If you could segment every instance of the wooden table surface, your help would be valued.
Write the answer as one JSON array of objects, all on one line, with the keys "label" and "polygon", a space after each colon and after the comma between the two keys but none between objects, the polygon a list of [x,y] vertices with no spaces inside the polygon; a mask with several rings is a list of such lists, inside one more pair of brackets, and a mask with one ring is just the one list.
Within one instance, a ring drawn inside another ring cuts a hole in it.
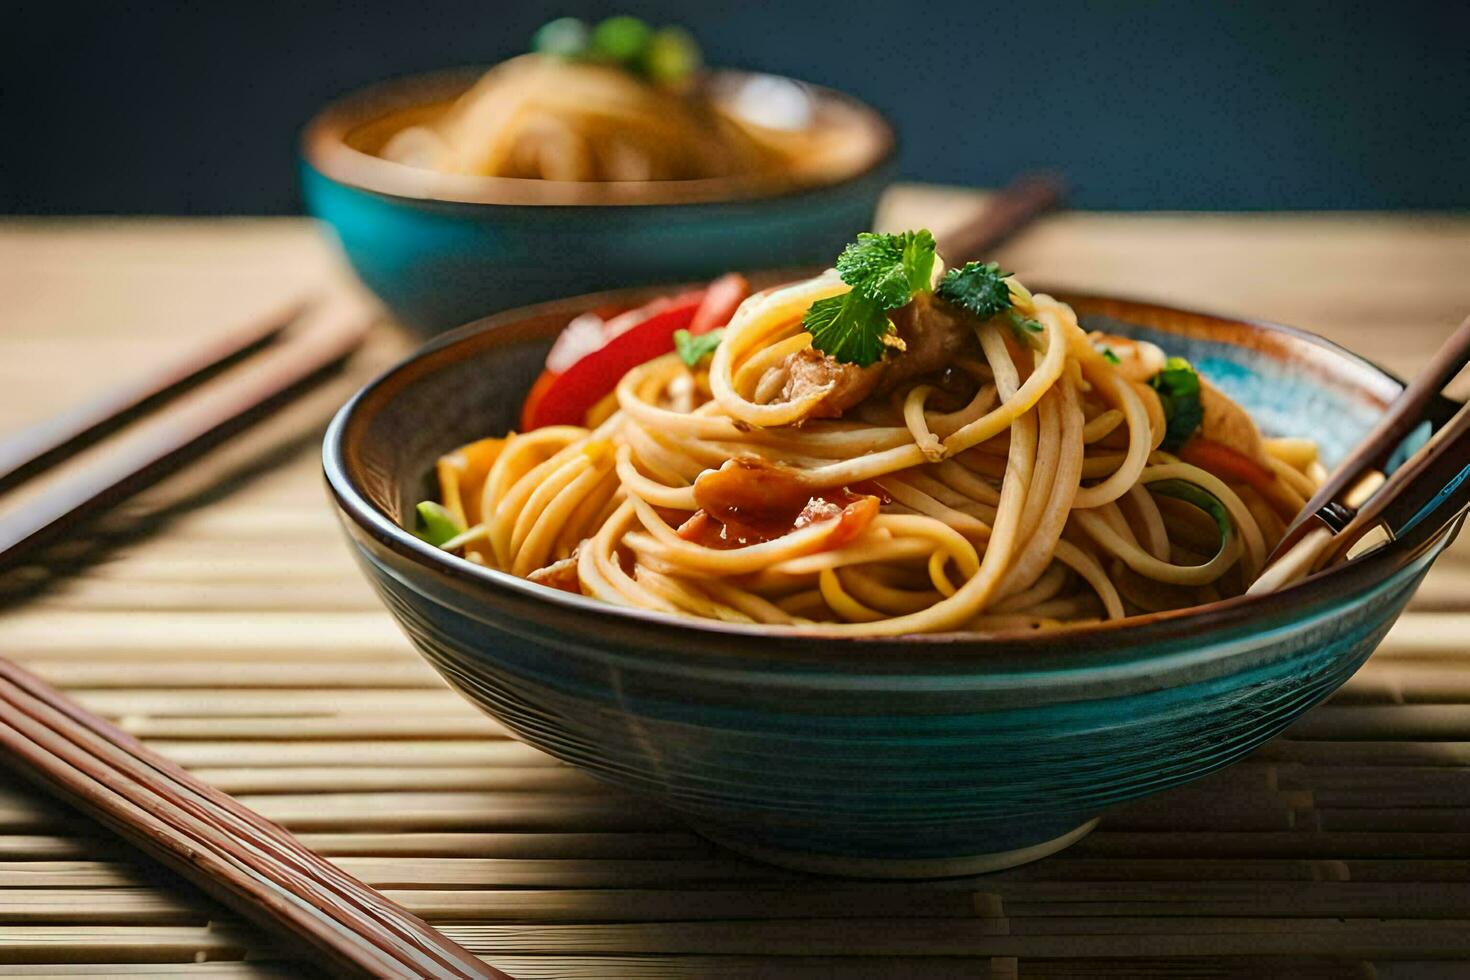
[{"label": "wooden table surface", "polygon": [[[518,743],[447,690],[398,633],[354,567],[321,490],[316,443],[323,414],[346,394],[346,381],[62,554],[1,582],[0,650],[274,820],[516,977],[1023,977],[1235,975],[1445,977],[1470,973],[1470,644],[1470,541],[1445,556],[1372,662],[1331,701],[1249,760],[1203,782],[1111,813],[1092,836],[1055,858],[998,875],[910,885],[852,882],[782,873],[719,851],[666,817]],[[1403,374],[1415,371],[1470,306],[1470,218],[1443,216],[1062,214],[1046,220],[998,256],[1028,279],[1276,319],[1318,331]],[[311,223],[294,219],[59,221],[0,221],[0,432],[42,417],[192,341],[303,291],[350,287],[335,253]],[[284,949],[7,775],[0,775],[0,975],[49,973],[255,977],[300,975],[305,967]],[[884,223],[944,228],[978,205],[969,193],[908,186],[889,197]],[[410,343],[384,323],[353,382]]]}]

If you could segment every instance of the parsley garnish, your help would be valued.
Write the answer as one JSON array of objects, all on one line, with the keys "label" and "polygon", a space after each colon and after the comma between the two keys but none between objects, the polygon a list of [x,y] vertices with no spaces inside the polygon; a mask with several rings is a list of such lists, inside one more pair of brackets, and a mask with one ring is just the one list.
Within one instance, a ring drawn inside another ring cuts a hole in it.
[{"label": "parsley garnish", "polygon": [[625,14],[608,18],[590,27],[585,22],[573,17],[558,18],[542,26],[532,37],[532,50],[539,54],[574,61],[614,65],[654,83],[677,84],[697,72],[702,61],[698,45],[687,31],[671,26],[655,30],[642,20]]},{"label": "parsley garnish", "polygon": [[1014,309],[1009,285],[1005,280],[1012,274],[1001,269],[998,263],[970,262],[961,267],[947,270],[936,292],[939,297],[983,320],[987,320],[1005,314],[1006,321],[1019,339],[1026,342],[1028,333],[1041,333],[1044,328],[1037,320],[1023,316]]},{"label": "parsley garnish", "polygon": [[637,63],[646,49],[653,35],[652,29],[640,19],[629,15],[616,15],[604,19],[593,27],[589,33],[590,53],[592,57],[625,64]]},{"label": "parsley garnish", "polygon": [[1117,365],[1121,364],[1121,360],[1115,352],[1109,347],[1105,345],[1097,346],[1098,352],[1104,360],[1113,365]]},{"label": "parsley garnish", "polygon": [[453,515],[439,503],[432,501],[422,501],[416,505],[416,526],[413,532],[416,536],[436,547],[440,547],[466,530]]},{"label": "parsley garnish", "polygon": [[885,309],[895,309],[907,304],[916,292],[928,292],[935,256],[935,240],[927,229],[891,235],[860,232],[856,242],[848,245],[836,261],[836,268],[843,281],[853,286],[854,290],[877,302]]},{"label": "parsley garnish", "polygon": [[720,328],[697,336],[684,329],[674,331],[673,338],[676,350],[682,361],[691,368],[697,367],[704,358],[711,356],[724,337],[724,329]]},{"label": "parsley garnish", "polygon": [[947,270],[937,290],[938,296],[983,320],[992,318],[1013,308],[1009,286],[1004,280],[1011,274],[1001,270],[998,263],[970,262],[961,267]]},{"label": "parsley garnish", "polygon": [[843,281],[853,288],[847,293],[817,301],[803,314],[803,327],[812,334],[814,348],[839,361],[867,366],[881,358],[885,347],[883,339],[894,327],[886,312],[907,305],[915,294],[928,292],[935,259],[935,243],[931,232],[922,229],[896,234],[863,233],[839,255],[836,268]]},{"label": "parsley garnish", "polygon": [[1173,451],[1183,445],[1199,427],[1203,420],[1203,410],[1200,399],[1200,377],[1188,361],[1179,357],[1169,357],[1163,369],[1150,379],[1149,384],[1158,394],[1167,422],[1162,448]]},{"label": "parsley garnish", "polygon": [[871,365],[882,356],[885,346],[882,339],[893,327],[885,311],[878,303],[861,295],[854,289],[849,292],[814,302],[803,316],[802,325],[812,336],[813,347],[839,361],[864,366]]}]

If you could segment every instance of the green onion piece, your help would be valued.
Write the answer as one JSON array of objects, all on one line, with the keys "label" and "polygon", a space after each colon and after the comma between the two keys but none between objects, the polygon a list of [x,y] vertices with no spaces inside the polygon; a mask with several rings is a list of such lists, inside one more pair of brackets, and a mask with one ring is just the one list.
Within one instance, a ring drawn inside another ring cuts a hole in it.
[{"label": "green onion piece", "polygon": [[419,538],[436,547],[441,547],[447,542],[462,533],[465,529],[445,507],[434,501],[421,501],[416,506],[416,526],[413,532]]},{"label": "green onion piece", "polygon": [[1121,364],[1121,360],[1115,352],[1108,346],[1099,346],[1098,351],[1104,360],[1113,365],[1117,365]]},{"label": "green onion piece", "polygon": [[676,330],[673,335],[676,351],[683,362],[691,368],[696,367],[704,358],[712,355],[723,339],[725,329],[721,328],[698,335],[693,335],[687,330]]},{"label": "green onion piece", "polygon": [[1164,367],[1148,383],[1157,392],[1167,423],[1162,448],[1174,452],[1190,438],[1203,422],[1203,411],[1200,395],[1201,388],[1199,376],[1188,360],[1178,357],[1168,357]]},{"label": "green onion piece", "polygon": [[1219,552],[1230,546],[1234,536],[1234,526],[1227,508],[1217,497],[1195,484],[1179,479],[1168,479],[1147,483],[1147,489],[1156,494],[1177,499],[1196,507],[1212,517],[1220,532]]},{"label": "green onion piece", "polygon": [[563,17],[549,22],[536,31],[532,38],[531,49],[538,53],[572,59],[584,56],[587,52],[590,41],[590,30],[584,22],[574,17]]},{"label": "green onion piece", "polygon": [[1012,310],[1007,313],[1007,319],[1016,335],[1024,340],[1026,333],[1040,333],[1045,329],[1037,320],[1024,317]]}]

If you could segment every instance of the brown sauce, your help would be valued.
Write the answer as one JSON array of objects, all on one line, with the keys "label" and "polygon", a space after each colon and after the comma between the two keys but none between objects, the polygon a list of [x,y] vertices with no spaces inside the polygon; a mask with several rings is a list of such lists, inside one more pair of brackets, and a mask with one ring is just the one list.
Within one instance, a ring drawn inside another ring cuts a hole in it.
[{"label": "brown sauce", "polygon": [[713,549],[733,549],[770,541],[811,525],[836,519],[838,523],[826,545],[834,548],[858,535],[869,524],[887,498],[878,486],[865,482],[849,487],[813,489],[803,484],[791,468],[753,459],[729,460],[720,470],[705,473],[695,482],[695,497],[700,509],[677,530],[682,538]]}]

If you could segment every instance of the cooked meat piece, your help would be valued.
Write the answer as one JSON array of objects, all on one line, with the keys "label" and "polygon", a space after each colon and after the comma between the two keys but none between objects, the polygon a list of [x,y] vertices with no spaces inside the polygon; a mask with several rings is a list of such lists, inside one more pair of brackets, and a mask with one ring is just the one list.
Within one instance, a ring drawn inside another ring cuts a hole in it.
[{"label": "cooked meat piece", "polygon": [[860,402],[869,395],[883,378],[886,370],[886,359],[867,367],[841,362],[812,348],[807,348],[790,355],[785,365],[789,377],[781,394],[784,402],[803,398],[815,390],[828,389],[828,394],[807,413],[807,418],[831,418],[840,416],[847,408]]},{"label": "cooked meat piece", "polygon": [[890,354],[884,361],[890,366],[884,380],[884,390],[889,390],[901,383],[946,368],[965,352],[979,355],[978,342],[975,338],[972,317],[946,304],[936,304],[929,295],[921,295],[908,305],[892,312],[891,316],[904,347],[902,354]]},{"label": "cooked meat piece", "polygon": [[531,572],[526,578],[530,581],[574,594],[582,594],[577,569],[577,558],[575,550],[573,555]]},{"label": "cooked meat piece", "polygon": [[874,393],[885,393],[912,379],[944,369],[965,352],[977,348],[972,327],[965,315],[942,304],[935,304],[929,296],[921,295],[908,305],[890,314],[903,348],[892,347],[880,361],[866,367],[840,362],[811,348],[790,355],[785,364],[789,377],[781,395],[784,401],[799,399],[818,389],[829,388],[828,394],[808,412],[807,418],[835,418]]}]

